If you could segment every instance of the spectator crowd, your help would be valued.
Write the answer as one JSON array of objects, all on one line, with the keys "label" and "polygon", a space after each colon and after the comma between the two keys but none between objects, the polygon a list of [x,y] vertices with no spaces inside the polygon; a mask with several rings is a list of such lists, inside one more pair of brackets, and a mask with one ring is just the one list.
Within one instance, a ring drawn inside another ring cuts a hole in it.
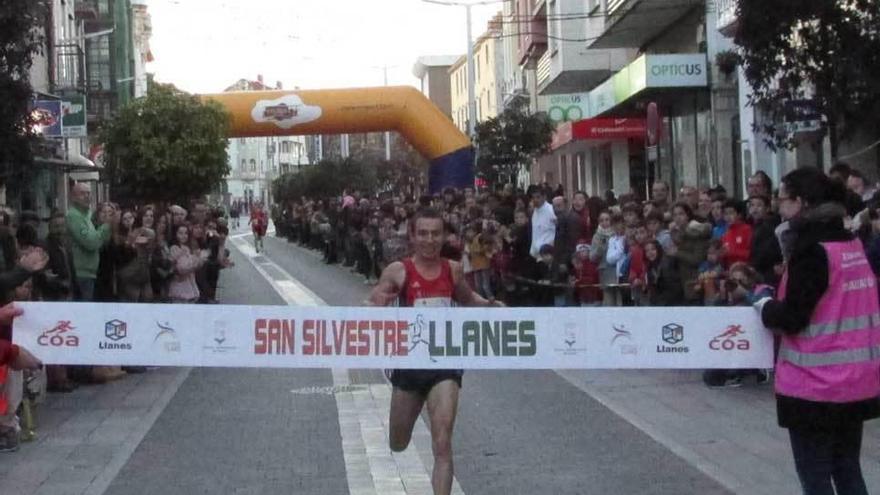
[{"label": "spectator crowd", "polygon": [[187,209],[181,206],[135,205],[123,208],[113,203],[101,203],[93,210],[90,185],[78,182],[71,189],[69,210],[52,212],[49,218],[40,218],[35,212],[0,210],[0,291],[3,299],[0,311],[0,452],[17,450],[21,437],[20,417],[29,404],[28,398],[39,396],[43,390],[60,393],[71,392],[81,384],[100,384],[123,378],[126,374],[147,372],[145,367],[95,366],[47,366],[43,370],[28,351],[12,345],[12,313],[17,313],[13,303],[24,301],[215,303],[220,270],[232,265],[225,243],[229,232],[224,210],[210,208],[206,203],[196,202]]}]

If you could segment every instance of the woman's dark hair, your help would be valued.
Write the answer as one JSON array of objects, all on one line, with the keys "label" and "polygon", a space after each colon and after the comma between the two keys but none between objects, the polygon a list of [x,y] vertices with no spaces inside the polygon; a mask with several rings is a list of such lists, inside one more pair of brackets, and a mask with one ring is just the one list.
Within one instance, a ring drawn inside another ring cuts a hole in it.
[{"label": "woman's dark hair", "polygon": [[24,223],[19,226],[16,231],[16,239],[20,247],[24,247],[35,246],[38,241],[38,234],[36,228],[30,223]]},{"label": "woman's dark hair", "polygon": [[186,247],[190,247],[193,242],[193,238],[191,226],[188,224],[183,224],[173,227],[171,238],[166,241],[171,245],[181,246],[181,245],[177,237],[177,233],[180,228],[186,228],[188,237]]},{"label": "woman's dark hair", "polygon": [[672,210],[679,208],[683,210],[688,218],[689,221],[694,219],[694,214],[692,208],[687,204],[682,202],[678,202],[673,205]]},{"label": "woman's dark hair", "polygon": [[843,184],[830,178],[817,168],[807,167],[792,171],[782,178],[781,182],[784,186],[789,197],[793,199],[799,197],[810,208],[826,202],[846,203],[846,190]]},{"label": "woman's dark hair", "polygon": [[773,190],[773,185],[772,180],[766,172],[759,170],[753,174],[753,177],[757,178],[761,180],[764,186],[765,190],[769,192]]},{"label": "woman's dark hair", "polygon": [[657,253],[657,259],[653,261],[648,260],[645,258],[649,266],[654,266],[660,262],[663,259],[664,253],[662,246],[660,242],[656,240],[652,240],[645,244],[646,247],[648,244],[653,245]]}]

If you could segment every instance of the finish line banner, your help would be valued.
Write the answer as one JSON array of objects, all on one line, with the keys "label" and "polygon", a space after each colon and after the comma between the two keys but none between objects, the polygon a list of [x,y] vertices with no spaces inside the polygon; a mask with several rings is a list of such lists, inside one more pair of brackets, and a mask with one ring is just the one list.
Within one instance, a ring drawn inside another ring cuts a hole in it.
[{"label": "finish line banner", "polygon": [[17,303],[25,312],[14,323],[14,340],[48,364],[307,368],[542,369],[720,368],[771,368],[773,364],[773,338],[762,326],[754,308],[427,308],[326,307],[79,303]]}]

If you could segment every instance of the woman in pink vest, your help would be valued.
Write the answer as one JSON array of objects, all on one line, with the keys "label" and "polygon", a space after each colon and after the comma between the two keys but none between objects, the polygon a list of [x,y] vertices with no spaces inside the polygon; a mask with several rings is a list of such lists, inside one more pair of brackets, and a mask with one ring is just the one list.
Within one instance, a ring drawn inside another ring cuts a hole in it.
[{"label": "woman in pink vest", "polygon": [[776,300],[764,299],[755,304],[766,327],[780,336],[775,382],[779,425],[789,430],[796,469],[805,494],[829,494],[866,495],[867,491],[860,467],[860,454],[864,421],[880,416],[880,307],[875,277],[866,258],[862,243],[843,227],[845,189],[815,168],[797,169],[783,178],[779,193],[780,214],[790,223],[791,242],[787,266]]}]

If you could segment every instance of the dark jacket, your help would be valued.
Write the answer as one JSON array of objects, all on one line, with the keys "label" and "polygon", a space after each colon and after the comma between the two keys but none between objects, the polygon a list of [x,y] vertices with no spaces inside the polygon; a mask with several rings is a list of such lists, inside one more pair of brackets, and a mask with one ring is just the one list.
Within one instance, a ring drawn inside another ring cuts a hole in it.
[{"label": "dark jacket", "polygon": [[[843,220],[844,209],[838,205],[827,204],[819,206],[802,217],[791,221],[792,245],[787,270],[786,292],[782,300],[769,301],[763,308],[761,316],[765,327],[775,332],[792,335],[802,332],[809,324],[813,311],[828,288],[829,278],[828,258],[824,249],[819,243],[824,242],[853,240],[853,235],[844,228]],[[874,418],[880,416],[880,398],[874,398],[863,401],[841,404],[817,402],[777,395],[777,411],[779,425],[786,428],[826,429]]]},{"label": "dark jacket", "polygon": [[581,239],[582,233],[582,222],[580,217],[570,209],[557,215],[556,231],[554,241],[554,253],[557,264],[561,264],[565,266],[569,266],[576,247],[577,242]]},{"label": "dark jacket", "polygon": [[684,302],[684,295],[678,259],[670,256],[664,256],[661,260],[648,268],[647,274],[648,284],[649,301],[652,306],[681,306]]},{"label": "dark jacket", "polygon": [[774,216],[771,216],[755,224],[753,228],[752,240],[749,263],[761,274],[764,283],[774,286],[778,285],[779,279],[774,270],[774,266],[782,262],[782,255],[779,243],[775,233],[775,229],[779,224],[779,219]]}]

